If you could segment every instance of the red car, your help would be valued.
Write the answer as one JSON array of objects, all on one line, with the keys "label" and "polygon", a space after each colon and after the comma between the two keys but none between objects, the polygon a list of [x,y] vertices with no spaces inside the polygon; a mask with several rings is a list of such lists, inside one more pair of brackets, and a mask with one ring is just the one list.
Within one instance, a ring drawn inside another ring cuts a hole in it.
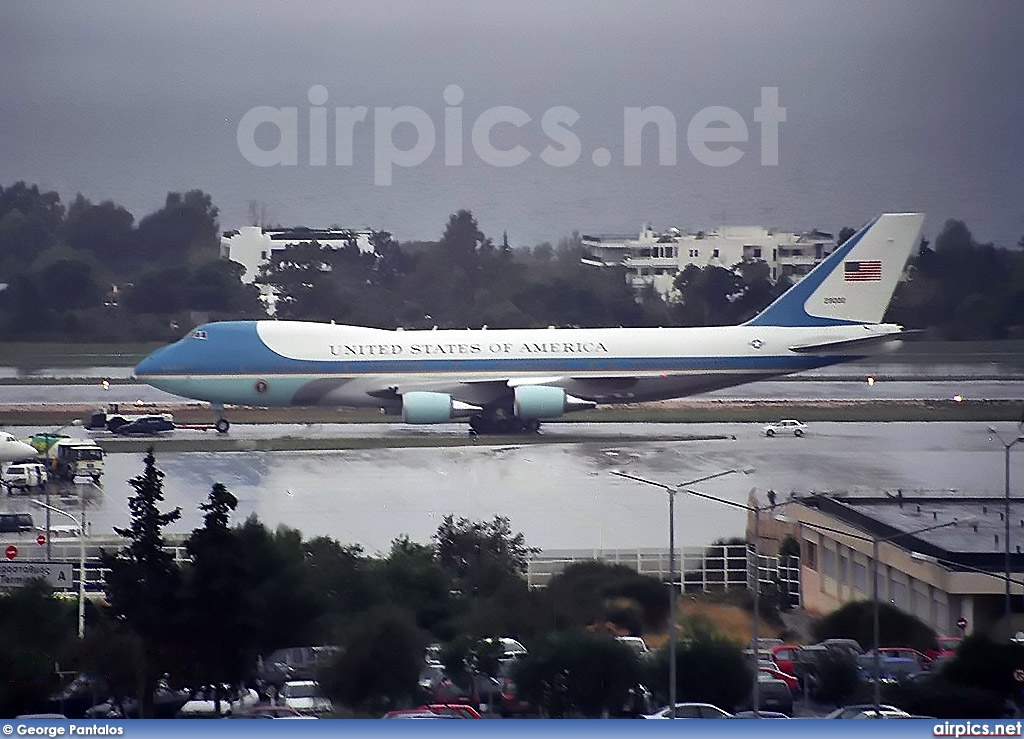
[{"label": "red car", "polygon": [[794,665],[799,646],[792,644],[785,644],[783,645],[778,645],[772,648],[772,658],[777,665],[780,671],[790,675],[794,674]]},{"label": "red car", "polygon": [[438,704],[425,704],[413,709],[404,709],[389,711],[383,718],[389,719],[400,718],[413,718],[431,714],[442,717],[468,719],[481,719],[482,717],[478,711],[471,706],[460,704]]},{"label": "red car", "polygon": [[925,651],[925,655],[934,660],[940,657],[950,656],[954,655],[962,642],[962,637],[956,636],[950,636],[946,637],[937,637],[937,648],[930,648]]},{"label": "red car", "polygon": [[778,680],[785,682],[791,692],[795,694],[801,692],[801,688],[799,680],[796,676],[777,669],[773,669],[768,667],[758,667],[759,671],[767,674]]}]

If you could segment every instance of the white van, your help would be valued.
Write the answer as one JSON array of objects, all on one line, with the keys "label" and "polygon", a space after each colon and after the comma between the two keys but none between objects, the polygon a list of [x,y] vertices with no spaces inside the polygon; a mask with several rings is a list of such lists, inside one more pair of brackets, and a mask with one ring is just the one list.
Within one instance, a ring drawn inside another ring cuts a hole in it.
[{"label": "white van", "polygon": [[24,491],[45,486],[48,476],[45,464],[36,462],[27,463],[12,463],[0,468],[0,481],[7,489],[9,493],[16,489]]}]

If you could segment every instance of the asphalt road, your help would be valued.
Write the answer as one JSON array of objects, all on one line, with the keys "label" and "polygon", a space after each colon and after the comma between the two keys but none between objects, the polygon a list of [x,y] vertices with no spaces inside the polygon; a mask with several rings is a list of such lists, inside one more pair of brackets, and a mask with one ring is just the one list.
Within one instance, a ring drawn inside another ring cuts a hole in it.
[{"label": "asphalt road", "polygon": [[[665,547],[666,541],[666,498],[658,489],[612,476],[614,468],[672,485],[731,468],[753,468],[751,475],[730,475],[701,485],[703,491],[743,503],[750,489],[775,489],[783,500],[789,492],[853,490],[961,490],[968,494],[1003,494],[1003,447],[989,439],[986,423],[926,423],[816,423],[805,438],[764,438],[753,424],[547,424],[544,432],[553,439],[568,434],[576,439],[550,445],[482,444],[443,448],[388,448],[325,452],[189,452],[160,454],[157,464],[164,470],[167,507],[181,506],[184,518],[172,530],[184,533],[202,522],[198,508],[214,482],[223,482],[239,499],[236,522],[253,513],[269,526],[288,525],[307,536],[330,535],[345,544],[360,544],[370,553],[386,552],[392,540],[403,534],[426,544],[446,514],[478,520],[507,515],[514,530],[524,532],[528,545],[549,549]],[[129,479],[142,471],[142,454],[110,454],[102,491],[86,499],[91,534],[100,535],[128,522]],[[720,537],[743,536],[743,513],[714,502],[682,497],[677,500],[677,534],[681,546],[705,545]],[[403,427],[385,424],[288,426],[234,425],[231,435],[379,433],[382,437],[402,433]],[[668,434],[726,436],[718,440],[665,442],[643,439]],[[421,428],[416,433],[466,435],[462,425],[445,425]],[[33,508],[22,496],[6,496],[2,508],[19,512]],[[1024,455],[1012,457],[1012,479],[1024,480]],[[76,508],[75,498],[56,504]],[[607,440],[621,433],[621,443]]]}]

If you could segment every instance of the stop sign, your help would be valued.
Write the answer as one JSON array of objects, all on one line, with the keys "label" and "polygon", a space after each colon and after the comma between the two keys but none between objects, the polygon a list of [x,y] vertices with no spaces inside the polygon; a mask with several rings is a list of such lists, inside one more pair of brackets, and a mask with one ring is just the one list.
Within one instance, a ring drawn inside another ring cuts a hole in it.
[{"label": "stop sign", "polygon": [[8,545],[5,550],[5,555],[8,560],[12,560],[16,558],[18,554],[18,550],[16,546],[12,545]]},{"label": "stop sign", "polygon": [[36,543],[39,545],[44,545],[46,542],[46,538],[44,534],[40,533],[36,538]]},{"label": "stop sign", "polygon": [[961,630],[965,630],[968,624],[967,619],[961,616],[956,623],[957,628]]}]

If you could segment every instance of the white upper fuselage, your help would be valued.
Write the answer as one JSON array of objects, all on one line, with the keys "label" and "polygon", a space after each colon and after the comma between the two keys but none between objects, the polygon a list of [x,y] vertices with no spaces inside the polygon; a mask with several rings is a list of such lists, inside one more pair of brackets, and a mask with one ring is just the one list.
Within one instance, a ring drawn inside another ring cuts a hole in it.
[{"label": "white upper fuselage", "polygon": [[258,405],[313,405],[378,407],[405,393],[420,390],[444,392],[468,403],[486,403],[516,385],[539,384],[561,387],[573,396],[600,403],[629,402],[677,397],[845,361],[872,353],[877,347],[854,347],[848,350],[794,351],[792,347],[864,340],[898,334],[900,327],[884,324],[815,327],[739,326],[704,328],[644,328],[397,331],[304,322],[266,321],[207,324],[176,344],[159,351],[137,367],[136,374],[148,383],[177,394],[213,402]]}]

